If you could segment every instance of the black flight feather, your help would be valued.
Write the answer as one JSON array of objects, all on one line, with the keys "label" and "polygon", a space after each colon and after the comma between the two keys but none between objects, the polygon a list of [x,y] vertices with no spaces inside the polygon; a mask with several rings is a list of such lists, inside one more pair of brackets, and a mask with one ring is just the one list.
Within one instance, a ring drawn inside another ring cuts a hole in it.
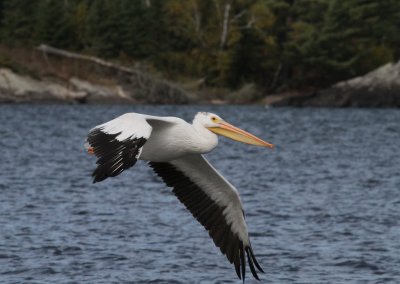
[{"label": "black flight feather", "polygon": [[219,205],[204,192],[201,187],[194,182],[175,166],[169,163],[149,162],[150,167],[159,175],[168,186],[173,188],[173,192],[197,220],[205,227],[216,246],[220,248],[221,252],[226,255],[230,263],[234,264],[236,273],[240,279],[245,279],[246,261],[248,261],[252,273],[255,278],[259,279],[254,267],[254,265],[262,272],[253,254],[250,246],[244,246],[243,241],[239,239],[238,235],[232,231],[231,225],[227,221],[224,213],[225,207]]}]

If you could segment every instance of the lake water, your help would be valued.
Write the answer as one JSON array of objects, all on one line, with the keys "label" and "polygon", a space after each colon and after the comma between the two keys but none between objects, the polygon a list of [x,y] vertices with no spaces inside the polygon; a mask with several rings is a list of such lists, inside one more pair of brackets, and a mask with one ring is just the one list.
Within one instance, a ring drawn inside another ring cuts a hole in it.
[{"label": "lake water", "polygon": [[[266,273],[261,275],[262,283],[400,283],[400,110],[320,109],[265,108],[260,106],[96,106],[29,105],[0,105],[0,283],[240,283],[233,268],[208,237],[208,233],[199,225],[143,161],[116,178],[92,185],[90,174],[95,166],[95,160],[84,152],[83,144],[87,131],[92,127],[128,111],[179,116],[190,121],[197,111],[210,111],[276,145],[276,150],[254,147],[221,138],[219,146],[206,157],[238,188],[241,194],[254,251]],[[246,283],[258,283],[248,271]]]}]

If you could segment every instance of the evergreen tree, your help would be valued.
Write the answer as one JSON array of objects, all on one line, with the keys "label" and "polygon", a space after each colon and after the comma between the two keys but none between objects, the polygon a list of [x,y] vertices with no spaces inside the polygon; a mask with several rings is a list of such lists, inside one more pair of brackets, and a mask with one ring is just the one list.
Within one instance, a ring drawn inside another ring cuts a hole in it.
[{"label": "evergreen tree", "polygon": [[38,4],[36,11],[35,39],[38,44],[44,43],[55,47],[66,48],[73,46],[76,41],[72,30],[71,17],[71,7],[69,7],[68,1],[52,0],[41,0]]},{"label": "evergreen tree", "polygon": [[163,47],[167,40],[164,36],[163,11],[164,0],[153,0],[149,7],[147,1],[137,1],[133,2],[128,0],[123,0],[121,19],[122,19],[121,30],[121,42],[123,50],[129,55],[138,58],[156,58],[158,54],[163,52]]},{"label": "evergreen tree", "polygon": [[[309,62],[313,64],[314,69],[320,74],[326,74],[326,76],[320,76],[325,80],[319,81],[326,84],[340,80],[359,75],[391,60],[392,54],[381,55],[380,53],[378,58],[371,60],[373,55],[371,51],[381,41],[377,38],[381,36],[379,32],[384,15],[380,13],[378,8],[383,4],[381,2],[368,0],[360,2],[356,0],[342,1],[337,0],[331,2],[320,33],[314,44],[313,55],[309,57]],[[375,61],[373,64],[365,69],[364,60]],[[364,68],[359,67],[364,66]]]},{"label": "evergreen tree", "polygon": [[4,0],[0,0],[0,24],[2,23],[3,19],[3,14],[4,4]]},{"label": "evergreen tree", "polygon": [[34,30],[35,19],[32,15],[35,10],[37,3],[36,1],[13,0],[3,1],[3,6],[1,27],[0,31],[1,41],[10,45],[17,45],[28,44],[28,45],[33,43],[33,39],[32,37]]},{"label": "evergreen tree", "polygon": [[87,23],[87,37],[88,48],[97,55],[107,58],[119,56],[120,48],[120,33],[119,25],[120,27],[119,14],[119,5],[121,0],[97,0],[92,2],[88,12]]},{"label": "evergreen tree", "polygon": [[229,68],[228,83],[230,87],[236,88],[243,84],[250,82],[255,83],[264,88],[269,89],[274,79],[274,74],[278,61],[276,56],[277,50],[276,41],[273,39],[271,29],[273,28],[276,19],[271,10],[265,1],[247,1],[241,4],[243,5],[236,11],[236,15],[240,15],[241,11],[246,11],[246,15],[237,20],[237,25],[233,27],[240,32],[240,39],[231,49],[231,59]]},{"label": "evergreen tree", "polygon": [[90,0],[80,0],[82,1],[70,2],[71,7],[70,10],[71,10],[70,23],[72,36],[75,42],[71,43],[71,48],[80,51],[87,51],[89,43],[87,37],[88,34],[87,29],[86,20],[87,22],[88,13],[90,5]]}]

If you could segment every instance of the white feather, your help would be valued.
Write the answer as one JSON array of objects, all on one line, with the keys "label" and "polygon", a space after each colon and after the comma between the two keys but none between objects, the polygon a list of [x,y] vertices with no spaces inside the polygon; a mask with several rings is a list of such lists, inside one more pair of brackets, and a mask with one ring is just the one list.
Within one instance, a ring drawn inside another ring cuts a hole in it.
[{"label": "white feather", "polygon": [[232,231],[238,235],[245,245],[249,245],[249,241],[247,227],[244,219],[242,207],[238,192],[235,187],[224,178],[202,155],[188,155],[183,158],[169,162],[181,171],[195,183],[213,200],[222,207],[225,207],[224,214],[228,224],[231,225]]},{"label": "white feather", "polygon": [[143,138],[148,139],[150,136],[152,129],[152,127],[148,124],[144,115],[133,113],[127,113],[120,116],[110,121],[95,127],[101,129],[104,133],[109,134],[116,134],[121,133],[115,138],[119,141],[123,141],[127,139],[139,138]]}]

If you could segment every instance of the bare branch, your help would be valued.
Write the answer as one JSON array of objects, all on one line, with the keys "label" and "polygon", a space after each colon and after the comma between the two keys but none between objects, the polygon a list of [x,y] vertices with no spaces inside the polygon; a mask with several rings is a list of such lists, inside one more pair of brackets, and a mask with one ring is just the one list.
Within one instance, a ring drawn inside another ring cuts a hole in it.
[{"label": "bare branch", "polygon": [[225,46],[227,39],[228,35],[228,31],[229,17],[231,7],[231,3],[227,3],[225,6],[224,13],[224,19],[223,24],[221,37],[220,44],[220,50],[223,50]]},{"label": "bare branch", "polygon": [[219,23],[220,25],[221,23],[221,12],[220,5],[218,0],[214,0],[215,8],[216,6],[217,15]]},{"label": "bare branch", "polygon": [[246,9],[244,10],[243,10],[234,16],[231,20],[232,23],[238,20],[243,16],[248,13],[248,10]]},{"label": "bare branch", "polygon": [[201,24],[201,17],[197,3],[197,1],[195,0],[193,0],[191,1],[194,14],[194,18],[195,30],[197,34],[200,34]]}]

